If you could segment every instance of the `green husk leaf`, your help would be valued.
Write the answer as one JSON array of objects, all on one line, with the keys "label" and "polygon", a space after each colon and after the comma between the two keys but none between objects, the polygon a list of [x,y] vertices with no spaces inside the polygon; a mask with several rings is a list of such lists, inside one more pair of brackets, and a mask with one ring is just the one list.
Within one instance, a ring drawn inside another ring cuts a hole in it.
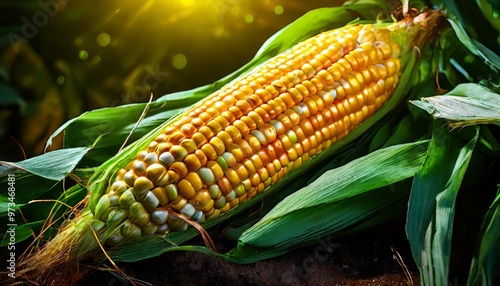
[{"label": "green husk leaf", "polygon": [[411,103],[424,110],[435,117],[453,121],[448,124],[453,128],[481,124],[500,124],[500,95],[483,86],[476,84],[470,83],[468,84],[461,84],[445,95],[422,98],[417,101],[410,101]]},{"label": "green husk leaf", "polygon": [[478,129],[474,138],[466,143],[441,128],[435,127],[425,162],[415,177],[409,201],[406,230],[414,258],[421,273],[421,277],[423,285],[446,285],[448,281],[449,266],[455,199],[469,162],[479,134]]},{"label": "green husk leaf", "polygon": [[494,285],[494,283],[500,276],[498,270],[500,267],[500,256],[498,255],[500,252],[500,192],[498,192],[494,201],[491,205],[483,221],[480,232],[479,239],[479,243],[473,258],[470,269],[467,285]]},{"label": "green husk leaf", "polygon": [[3,177],[10,173],[19,173],[17,172],[31,173],[40,177],[56,181],[64,179],[75,167],[81,159],[91,148],[89,147],[79,147],[77,148],[73,148],[57,150],[50,152],[31,158],[16,163],[10,162],[0,161],[0,177]]},{"label": "green husk leaf", "polygon": [[330,234],[341,235],[362,223],[375,217],[380,214],[382,209],[408,195],[408,189],[388,188],[382,188],[399,182],[414,175],[424,160],[428,141],[418,142],[393,146],[370,153],[343,166],[326,172],[315,181],[284,199],[269,213],[257,223],[245,231],[239,239],[238,247],[224,256],[227,260],[240,263],[249,263],[279,255],[296,247],[313,243],[322,237]]},{"label": "green husk leaf", "polygon": [[[317,216],[326,215],[333,212],[337,214],[334,221],[329,222],[335,226],[330,225],[328,230],[323,228],[307,235],[308,241],[300,240],[292,240],[280,245],[267,247],[257,247],[250,244],[244,244],[239,242],[237,247],[229,252],[220,256],[225,260],[233,263],[244,264],[254,263],[263,260],[279,256],[298,248],[319,243],[324,239],[328,240],[334,238],[342,237],[362,231],[392,220],[396,217],[404,217],[405,205],[410,188],[409,184],[402,182],[389,187],[385,187],[378,189],[349,198],[324,206],[326,209],[316,215],[307,214],[309,219],[315,219]],[[291,224],[288,228],[302,227],[304,222],[299,220],[299,225]],[[247,228],[240,237],[244,235],[251,228]],[[266,235],[275,234],[269,231]],[[392,195],[387,196],[388,192]],[[382,197],[386,198],[381,200]]]},{"label": "green husk leaf", "polygon": [[[292,212],[314,208],[319,205],[326,204],[339,200],[358,195],[368,190],[386,186],[412,176],[423,161],[427,144],[427,141],[420,141],[415,143],[411,143],[393,146],[375,151],[361,158],[356,159],[345,165],[333,170],[328,171],[306,187],[288,197],[274,208],[266,217],[253,227],[257,228],[261,228],[266,224],[276,220]],[[256,239],[251,241],[260,246],[266,246],[266,244],[275,244],[274,239],[282,240],[276,237],[266,241],[259,241],[255,231],[248,231],[247,236],[240,238],[244,241],[248,242],[247,238]],[[282,235],[288,236],[294,234],[284,233]],[[359,170],[353,174],[352,170]]]},{"label": "green husk leaf", "polygon": [[[21,173],[19,174],[15,174],[15,199],[16,203],[26,203],[31,200],[35,199],[48,192],[58,184],[58,182],[37,176],[33,174],[29,173]],[[8,176],[4,176],[0,177],[0,187],[7,191],[8,185]],[[7,202],[8,194],[4,192],[0,194],[0,201]]]}]

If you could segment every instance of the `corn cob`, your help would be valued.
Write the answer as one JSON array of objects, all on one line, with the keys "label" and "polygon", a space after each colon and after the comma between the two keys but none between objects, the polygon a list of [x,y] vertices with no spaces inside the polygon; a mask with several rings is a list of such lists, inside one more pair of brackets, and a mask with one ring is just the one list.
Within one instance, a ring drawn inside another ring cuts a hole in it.
[{"label": "corn cob", "polygon": [[95,218],[107,223],[108,227],[121,225],[107,240],[107,244],[114,245],[126,238],[155,233],[162,234],[187,228],[187,224],[169,213],[179,213],[199,222],[216,218],[226,212],[258,194],[346,135],[374,113],[389,97],[397,84],[400,72],[400,46],[389,38],[390,30],[373,25],[357,25],[322,33],[299,44],[272,59],[237,81],[228,85],[193,107],[183,116],[174,121],[128,164],[117,172],[115,180],[98,202],[94,211]]}]

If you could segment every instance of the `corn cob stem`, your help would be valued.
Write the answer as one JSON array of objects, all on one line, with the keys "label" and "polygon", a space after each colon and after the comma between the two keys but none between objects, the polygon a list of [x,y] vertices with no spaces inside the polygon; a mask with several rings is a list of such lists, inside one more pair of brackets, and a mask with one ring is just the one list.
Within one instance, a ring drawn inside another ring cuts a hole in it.
[{"label": "corn cob stem", "polygon": [[[187,229],[188,224],[173,213],[188,217],[197,222],[214,219],[257,195],[345,136],[380,108],[391,95],[397,85],[401,72],[400,56],[408,50],[395,41],[390,33],[404,31],[411,22],[407,20],[386,27],[370,24],[349,26],[325,32],[311,38],[278,55],[254,70],[201,101],[180,117],[173,121],[127,164],[112,174],[114,178],[92,209],[73,222],[42,250],[24,263],[25,273],[30,276],[52,272],[43,260],[48,259],[54,252],[62,255],[60,264],[75,269],[80,259],[90,256],[100,243],[113,246],[125,240],[144,235],[161,234]],[[88,237],[91,230],[99,234],[100,242]],[[68,244],[74,234],[76,238],[74,249]],[[77,233],[75,229],[86,229],[85,234]]]}]

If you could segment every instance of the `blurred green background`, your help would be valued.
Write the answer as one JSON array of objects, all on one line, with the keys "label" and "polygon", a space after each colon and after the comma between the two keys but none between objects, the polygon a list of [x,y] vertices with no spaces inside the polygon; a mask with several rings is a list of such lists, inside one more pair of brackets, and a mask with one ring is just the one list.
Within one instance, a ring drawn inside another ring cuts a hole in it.
[{"label": "blurred green background", "polygon": [[[18,161],[42,153],[48,136],[67,120],[96,108],[148,101],[152,90],[156,98],[165,94],[208,84],[232,72],[251,59],[263,42],[275,32],[313,8],[339,5],[345,1],[337,0],[288,1],[280,0],[163,0],[131,1],[7,0],[0,3],[0,161]],[[54,148],[61,147],[62,137],[54,142]]]}]

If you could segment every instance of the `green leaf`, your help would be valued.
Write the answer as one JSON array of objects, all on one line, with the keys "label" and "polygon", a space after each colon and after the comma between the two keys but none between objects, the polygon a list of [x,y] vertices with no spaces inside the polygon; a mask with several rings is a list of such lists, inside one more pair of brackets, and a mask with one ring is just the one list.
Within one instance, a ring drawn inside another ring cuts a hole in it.
[{"label": "green leaf", "polygon": [[244,232],[239,240],[238,248],[223,257],[234,262],[248,263],[262,259],[276,256],[297,247],[313,243],[319,238],[332,233],[339,235],[364,222],[374,217],[385,207],[407,195],[408,189],[399,191],[395,188],[380,188],[388,186],[413,176],[423,162],[428,141],[421,141],[414,143],[398,145],[379,150],[351,162],[341,167],[326,172],[312,183],[292,194],[279,203],[275,208],[256,224]]},{"label": "green leaf", "polygon": [[494,283],[500,276],[498,270],[500,266],[500,192],[498,192],[496,198],[490,207],[485,217],[481,228],[479,237],[480,241],[472,260],[468,281],[467,285],[494,285]]},{"label": "green leaf", "polygon": [[460,22],[454,19],[448,19],[458,38],[462,43],[462,44],[468,48],[470,52],[471,52],[475,55],[480,55],[480,53],[473,43],[471,39],[465,30],[460,23]]},{"label": "green leaf", "polygon": [[421,280],[424,285],[446,285],[448,281],[449,263],[451,247],[451,238],[455,203],[455,199],[469,162],[479,134],[478,129],[474,138],[465,144],[453,135],[440,128],[435,128],[433,134],[426,159],[424,164],[415,177],[409,202],[406,230],[414,258],[421,272]]},{"label": "green leaf", "polygon": [[16,163],[10,162],[0,161],[0,177],[7,176],[7,174],[21,171],[33,174],[46,179],[58,181],[64,179],[75,167],[81,159],[91,148],[87,147],[81,147],[77,148],[72,148],[57,150],[50,152],[31,158]]},{"label": "green leaf", "polygon": [[464,29],[462,24],[457,20],[449,18],[451,19],[448,19],[458,38],[462,43],[462,44],[468,48],[470,52],[482,58],[486,62],[494,66],[496,70],[500,70],[500,57],[494,52],[477,40],[470,37],[466,30]]},{"label": "green leaf", "polygon": [[480,54],[487,62],[492,64],[497,70],[500,69],[500,57],[494,52],[479,41],[475,39],[472,39],[473,42]]},{"label": "green leaf", "polygon": [[[48,192],[53,188],[58,185],[57,181],[50,180],[30,173],[15,173],[15,199],[16,203],[26,203],[31,200],[35,199]],[[6,190],[8,187],[8,176],[2,176],[0,179],[0,187]],[[0,194],[0,201],[4,202],[8,202],[8,194],[4,192]]]}]

